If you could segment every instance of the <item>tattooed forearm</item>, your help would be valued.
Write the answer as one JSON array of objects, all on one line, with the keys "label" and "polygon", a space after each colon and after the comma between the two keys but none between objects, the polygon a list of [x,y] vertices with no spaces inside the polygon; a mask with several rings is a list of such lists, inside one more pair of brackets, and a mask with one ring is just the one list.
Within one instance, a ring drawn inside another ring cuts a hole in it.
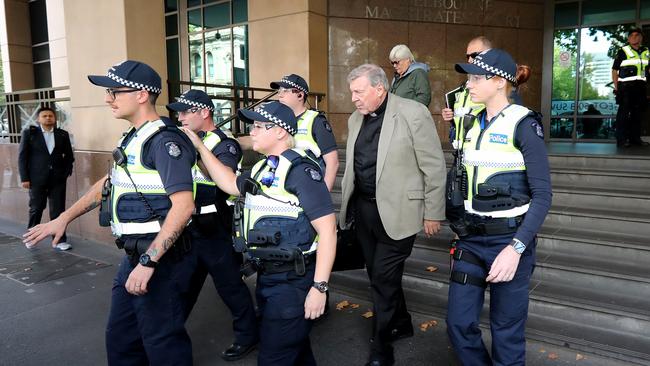
[{"label": "tattooed forearm", "polygon": [[165,251],[169,249],[175,242],[179,237],[183,230],[184,229],[180,229],[175,231],[167,238],[163,241],[163,250]]},{"label": "tattooed forearm", "polygon": [[86,213],[94,209],[100,205],[100,201],[99,200],[95,200],[93,201],[85,207],[82,213]]},{"label": "tattooed forearm", "polygon": [[149,248],[146,253],[152,258],[153,258],[157,257],[158,253],[158,250],[154,248]]}]

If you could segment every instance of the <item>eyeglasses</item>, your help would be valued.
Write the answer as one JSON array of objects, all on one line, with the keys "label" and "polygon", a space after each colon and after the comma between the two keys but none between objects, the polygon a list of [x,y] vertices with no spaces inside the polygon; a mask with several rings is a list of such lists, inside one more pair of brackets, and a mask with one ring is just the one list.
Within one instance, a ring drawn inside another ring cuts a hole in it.
[{"label": "eyeglasses", "polygon": [[481,53],[479,52],[471,52],[473,53],[466,54],[467,60],[469,60],[471,58],[475,58]]},{"label": "eyeglasses", "polygon": [[112,99],[110,100],[115,100],[117,94],[122,93],[128,93],[140,91],[140,89],[117,89],[107,88],[106,90],[106,94]]},{"label": "eyeglasses", "polygon": [[278,94],[283,94],[289,92],[296,94],[300,92],[298,89],[291,88],[287,88],[281,87],[278,90]]},{"label": "eyeglasses", "polygon": [[266,186],[266,187],[270,187],[273,183],[275,179],[275,172],[278,166],[279,162],[279,157],[275,155],[269,155],[266,160],[266,164],[269,168],[269,170],[263,173],[261,178],[260,183]]},{"label": "eyeglasses", "polygon": [[194,107],[187,110],[183,111],[181,111],[177,112],[176,115],[179,116],[188,114],[192,114],[197,112],[202,108]]},{"label": "eyeglasses", "polygon": [[393,66],[395,66],[401,62],[401,60],[397,60],[395,61],[390,61],[390,64]]},{"label": "eyeglasses", "polygon": [[253,124],[253,128],[258,129],[264,128],[267,130],[269,130],[278,125],[274,124],[275,123],[268,123],[254,122]]},{"label": "eyeglasses", "polygon": [[467,77],[468,83],[476,83],[481,81],[482,80],[488,80],[494,77],[495,76],[494,74],[476,75],[468,74]]}]

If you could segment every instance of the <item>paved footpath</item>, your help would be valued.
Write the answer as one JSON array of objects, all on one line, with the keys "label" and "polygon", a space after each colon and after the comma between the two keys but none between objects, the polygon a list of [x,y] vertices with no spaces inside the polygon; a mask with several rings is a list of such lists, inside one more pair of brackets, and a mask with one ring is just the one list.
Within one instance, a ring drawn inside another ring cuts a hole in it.
[{"label": "paved footpath", "polygon": [[[44,241],[36,250],[26,250],[18,237],[24,230],[23,226],[0,220],[0,366],[11,365],[101,365],[106,363],[104,344],[104,329],[109,307],[112,280],[122,255],[114,246],[72,238],[73,250],[65,253],[56,252]],[[311,334],[312,345],[319,365],[332,366],[363,365],[367,359],[371,320],[363,316],[371,307],[370,303],[339,294],[334,287],[332,295],[333,308],[328,317],[317,323]],[[256,352],[237,362],[227,363],[217,355],[232,342],[231,319],[209,278],[187,325],[193,344],[195,365],[218,365],[247,366],[256,364]],[[415,337],[395,342],[396,365],[422,366],[454,364],[449,348],[443,319],[427,317],[421,314],[414,314]],[[592,355],[579,355],[573,350],[529,341],[527,365],[570,365],[589,366],[618,364]],[[346,300],[351,306],[336,311],[334,305]],[[428,321],[432,325],[423,331],[419,326]],[[254,279],[248,279],[249,288],[254,288]]]}]

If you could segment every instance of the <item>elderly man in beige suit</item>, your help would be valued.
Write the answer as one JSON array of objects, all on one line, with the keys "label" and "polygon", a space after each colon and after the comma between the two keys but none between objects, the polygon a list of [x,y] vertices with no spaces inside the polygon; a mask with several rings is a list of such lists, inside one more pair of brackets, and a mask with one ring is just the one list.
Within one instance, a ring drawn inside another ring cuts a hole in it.
[{"label": "elderly man in beige suit", "polygon": [[343,195],[340,217],[341,226],[347,226],[354,219],[357,238],[362,248],[371,285],[374,306],[373,335],[368,366],[392,365],[394,361],[392,342],[397,339],[413,336],[413,327],[406,306],[401,283],[406,258],[410,255],[416,235],[423,228],[426,235],[431,236],[439,231],[445,208],[444,189],[446,176],[444,159],[439,139],[431,116],[425,105],[388,93],[388,81],[384,72],[378,65],[364,64],[352,70],[348,77],[353,102],[357,110],[349,117],[345,172],[342,183]]}]

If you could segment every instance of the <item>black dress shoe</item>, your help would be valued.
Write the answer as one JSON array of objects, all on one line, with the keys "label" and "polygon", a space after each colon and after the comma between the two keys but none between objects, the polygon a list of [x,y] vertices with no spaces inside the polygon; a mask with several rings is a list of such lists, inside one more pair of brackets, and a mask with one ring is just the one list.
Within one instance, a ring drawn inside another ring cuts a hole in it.
[{"label": "black dress shoe", "polygon": [[395,328],[390,331],[390,337],[391,341],[395,341],[400,339],[412,337],[414,334],[414,330],[412,324],[407,324],[407,325]]},{"label": "black dress shoe", "polygon": [[390,366],[394,365],[394,360],[388,360],[388,361],[376,359],[375,360],[371,360],[364,365],[367,366]]},{"label": "black dress shoe", "polygon": [[221,357],[226,361],[235,361],[240,359],[244,357],[256,348],[257,343],[249,345],[242,345],[235,343],[222,352]]}]

